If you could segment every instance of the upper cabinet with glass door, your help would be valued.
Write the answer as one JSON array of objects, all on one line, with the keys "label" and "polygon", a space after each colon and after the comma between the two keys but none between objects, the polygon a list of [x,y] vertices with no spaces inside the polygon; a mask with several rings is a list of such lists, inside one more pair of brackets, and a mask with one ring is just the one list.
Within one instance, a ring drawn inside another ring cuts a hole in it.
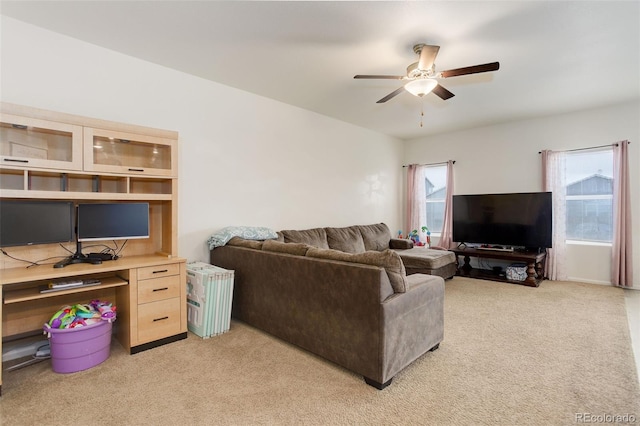
[{"label": "upper cabinet with glass door", "polygon": [[101,129],[84,128],[84,171],[119,173],[133,175],[168,176],[177,177],[177,171],[175,162],[177,157],[177,141],[153,136],[135,134]]},{"label": "upper cabinet with glass door", "polygon": [[82,126],[30,118],[2,113],[0,117],[0,167],[38,168],[76,170],[82,170]]}]

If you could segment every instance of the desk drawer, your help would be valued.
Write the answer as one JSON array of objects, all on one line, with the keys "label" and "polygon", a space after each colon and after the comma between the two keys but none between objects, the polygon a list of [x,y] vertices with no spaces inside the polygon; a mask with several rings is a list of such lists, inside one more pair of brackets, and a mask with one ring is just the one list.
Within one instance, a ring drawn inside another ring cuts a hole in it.
[{"label": "desk drawer", "polygon": [[172,275],[159,278],[143,280],[138,282],[138,303],[142,304],[181,296],[180,295],[180,275]]},{"label": "desk drawer", "polygon": [[138,268],[137,273],[138,280],[143,280],[156,278],[175,275],[178,275],[180,271],[180,265],[176,263],[175,264],[157,265],[158,266]]},{"label": "desk drawer", "polygon": [[160,339],[180,333],[181,329],[181,317],[180,319],[181,308],[180,297],[149,303],[138,305],[138,339],[140,343],[144,343]]}]

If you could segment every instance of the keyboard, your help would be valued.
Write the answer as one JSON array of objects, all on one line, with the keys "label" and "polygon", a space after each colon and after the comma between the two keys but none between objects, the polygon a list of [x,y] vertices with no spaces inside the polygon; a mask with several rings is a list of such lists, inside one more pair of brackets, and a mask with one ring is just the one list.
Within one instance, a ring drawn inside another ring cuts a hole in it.
[{"label": "keyboard", "polygon": [[68,280],[56,280],[49,283],[49,288],[55,288],[60,289],[64,288],[75,287],[83,285],[83,280],[79,279],[70,279]]},{"label": "keyboard", "polygon": [[69,289],[84,287],[93,286],[101,284],[101,281],[98,279],[87,279],[83,280],[77,279],[70,279],[66,280],[55,280],[51,282],[40,290],[40,293],[45,293],[59,291]]}]

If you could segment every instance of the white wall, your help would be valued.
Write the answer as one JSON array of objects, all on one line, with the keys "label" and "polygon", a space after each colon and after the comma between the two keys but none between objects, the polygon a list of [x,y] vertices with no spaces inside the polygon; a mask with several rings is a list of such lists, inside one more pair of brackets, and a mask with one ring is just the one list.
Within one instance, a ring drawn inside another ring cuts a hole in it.
[{"label": "white wall", "polygon": [[393,229],[398,229],[400,221],[402,145],[401,141],[304,110],[149,63],[35,27],[3,16],[0,22],[1,40],[0,97],[2,101],[96,118],[178,131],[180,135],[179,254],[189,260],[208,261],[208,252],[205,242],[212,232],[229,225],[267,226],[276,229],[299,229],[318,226],[339,226],[385,222]]},{"label": "white wall", "polygon": [[[629,145],[632,201],[632,218],[634,233],[634,288],[640,286],[640,125],[640,101],[601,108],[450,133],[405,142],[405,163],[426,163],[455,160],[454,173],[454,194],[463,194],[540,191],[542,187],[540,150],[544,149],[563,150],[609,144],[625,139],[631,141]],[[596,283],[610,283],[610,262],[611,250],[609,246],[569,245],[568,250],[568,274],[571,279]]]}]

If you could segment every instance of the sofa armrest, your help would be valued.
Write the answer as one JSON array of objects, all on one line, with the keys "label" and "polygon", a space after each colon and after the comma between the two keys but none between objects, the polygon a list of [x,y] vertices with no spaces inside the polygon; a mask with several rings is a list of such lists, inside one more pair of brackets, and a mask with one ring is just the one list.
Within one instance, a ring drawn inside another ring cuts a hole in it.
[{"label": "sofa armrest", "polygon": [[392,249],[408,249],[413,248],[414,245],[412,240],[404,239],[391,238],[389,244],[389,248]]},{"label": "sofa armrest", "polygon": [[445,287],[444,279],[438,276],[415,274],[407,277],[407,292],[402,294],[397,293],[382,303],[383,315],[384,338],[381,358],[385,360],[382,377],[378,377],[379,383],[385,383],[405,367],[441,342],[444,336],[444,309]]}]

